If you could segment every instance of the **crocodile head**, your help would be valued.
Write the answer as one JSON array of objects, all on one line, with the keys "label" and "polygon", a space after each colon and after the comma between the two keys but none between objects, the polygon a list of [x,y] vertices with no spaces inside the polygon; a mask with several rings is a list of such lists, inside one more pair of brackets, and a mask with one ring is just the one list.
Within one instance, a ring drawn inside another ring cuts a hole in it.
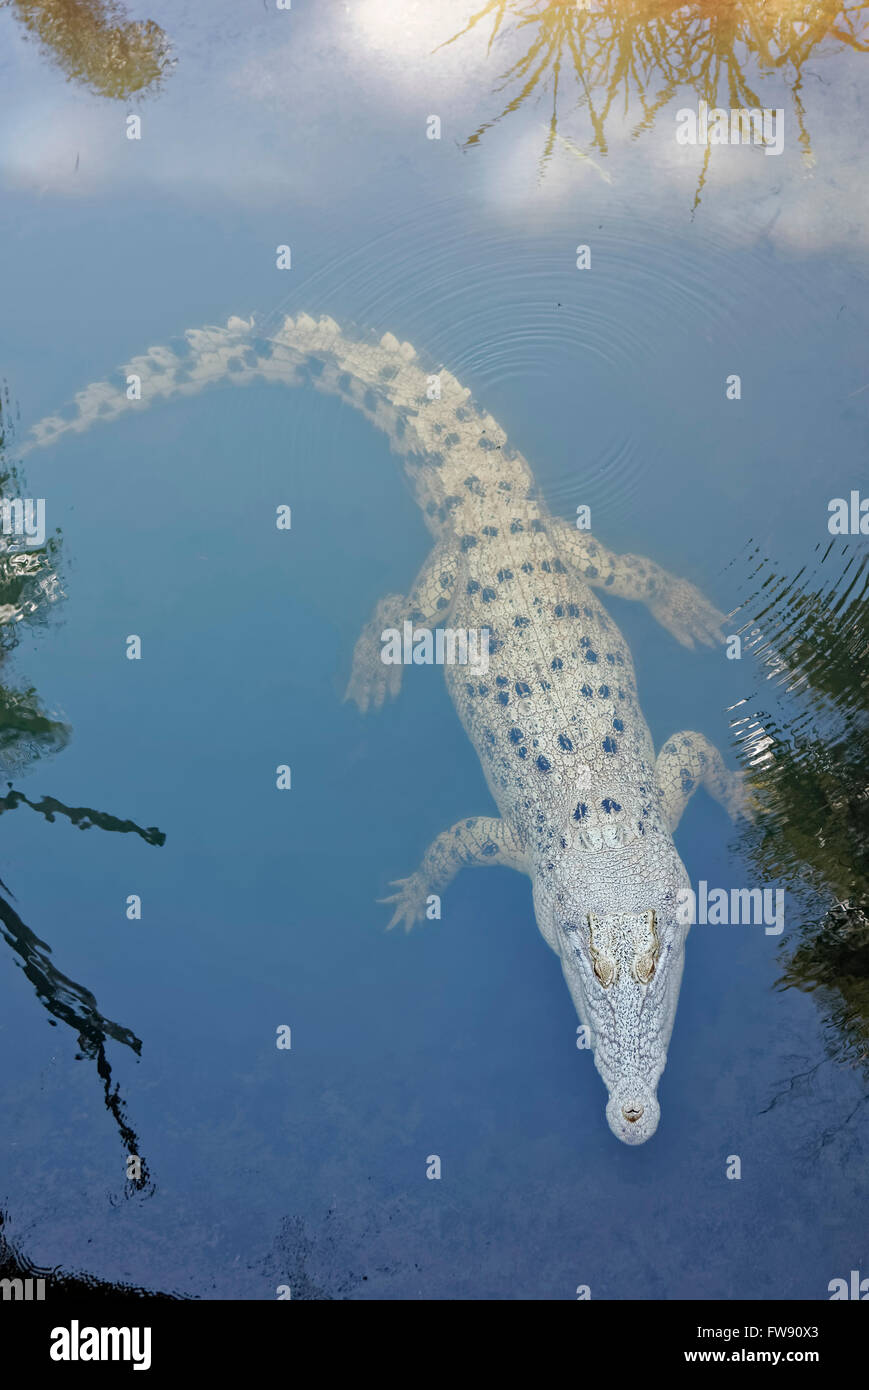
[{"label": "crocodile head", "polygon": [[613,893],[612,910],[605,910],[602,902],[581,902],[581,895],[557,893],[552,916],[552,938],[561,958],[563,973],[581,1022],[588,1027],[596,1065],[610,1093],[605,1113],[612,1132],[626,1144],[642,1144],[655,1132],[661,1114],[656,1089],[665,1066],[681,983],[687,927],[677,920],[676,876],[669,891],[649,891],[649,885],[625,896]]}]

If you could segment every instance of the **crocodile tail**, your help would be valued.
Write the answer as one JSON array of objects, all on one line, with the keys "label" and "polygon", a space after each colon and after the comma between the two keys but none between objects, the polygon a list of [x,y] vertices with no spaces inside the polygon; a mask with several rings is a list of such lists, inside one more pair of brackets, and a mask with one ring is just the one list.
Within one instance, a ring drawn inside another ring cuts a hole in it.
[{"label": "crocodile tail", "polygon": [[521,456],[506,448],[506,436],[491,416],[472,403],[469,391],[444,369],[426,371],[418,362],[415,348],[387,333],[377,342],[345,335],[333,319],[299,314],[271,333],[254,319],[229,318],[226,325],[187,330],[177,349],[154,346],[122,368],[115,379],[91,384],[78,393],[67,416],[47,416],[34,425],[19,451],[23,454],[53,443],[66,434],[83,432],[99,421],[110,421],[162,399],[194,394],[221,381],[243,386],[257,380],[310,386],[337,395],[359,410],[388,437],[392,449],[401,456],[414,483],[418,501],[434,530],[443,519],[445,505],[480,461],[480,449],[499,450],[498,473],[531,487],[531,474]]}]

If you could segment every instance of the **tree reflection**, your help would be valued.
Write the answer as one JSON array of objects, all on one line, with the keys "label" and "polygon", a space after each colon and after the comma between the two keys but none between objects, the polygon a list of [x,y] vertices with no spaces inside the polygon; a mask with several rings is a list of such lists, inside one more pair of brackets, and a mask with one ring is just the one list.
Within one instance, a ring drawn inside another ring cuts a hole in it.
[{"label": "tree reflection", "polygon": [[[61,539],[58,532],[39,547],[22,548],[12,537],[0,536],[0,765],[23,773],[37,758],[62,750],[69,736],[68,726],[44,713],[35,689],[17,690],[6,680],[3,669],[19,642],[23,630],[46,624],[63,592],[58,577]],[[51,947],[29,928],[10,901],[15,895],[0,878],[0,934],[14,952],[54,1026],[59,1021],[74,1031],[80,1056],[94,1061],[108,1108],[128,1155],[136,1155],[141,1165],[139,1176],[129,1180],[131,1190],[151,1189],[150,1177],[139,1140],[127,1117],[125,1104],[113,1079],[106,1048],[109,1039],[140,1055],[142,1043],[131,1030],[103,1016],[91,991],[59,971],[51,959]],[[48,795],[34,801],[10,785],[7,795],[0,798],[0,816],[25,804],[52,823],[59,815],[84,830],[95,826],[111,832],[134,833],[151,845],[162,845],[166,838],[157,828],[144,829],[136,824],[88,807],[72,807]],[[15,468],[4,461],[11,434],[11,414],[8,393],[0,394],[0,499],[24,496],[23,480]]]},{"label": "tree reflection", "polygon": [[[471,134],[465,145],[477,145],[488,131],[533,99],[547,98],[550,111],[540,165],[542,174],[551,158],[566,110],[585,112],[589,149],[608,154],[607,124],[635,104],[640,114],[631,134],[635,139],[652,127],[660,111],[686,87],[711,107],[756,108],[765,105],[754,84],[773,77],[787,86],[797,119],[800,144],[806,161],[812,158],[802,93],[805,64],[825,40],[862,52],[869,48],[869,5],[864,1],[851,4],[833,0],[650,0],[488,0],[444,46],[455,43],[479,26],[489,26],[488,52],[510,33],[521,40],[524,52],[498,75],[495,91],[505,98],[500,110]],[[711,148],[707,145],[695,203],[696,207],[708,168]]]},{"label": "tree reflection", "polygon": [[745,629],[748,645],[769,685],[769,700],[776,712],[735,713],[734,723],[743,759],[769,812],[747,833],[746,851],[762,882],[783,881],[801,924],[788,943],[789,956],[779,986],[812,993],[822,1013],[828,1057],[869,1069],[869,665],[869,557],[837,543],[824,547],[815,573],[808,565],[790,579],[765,559],[755,564],[753,597],[742,606],[753,614]]},{"label": "tree reflection", "polygon": [[128,20],[123,6],[115,0],[0,0],[3,5],[9,7],[46,54],[50,55],[68,78],[82,84],[98,95],[118,99],[157,87],[170,64],[169,42],[163,30],[151,20]]}]

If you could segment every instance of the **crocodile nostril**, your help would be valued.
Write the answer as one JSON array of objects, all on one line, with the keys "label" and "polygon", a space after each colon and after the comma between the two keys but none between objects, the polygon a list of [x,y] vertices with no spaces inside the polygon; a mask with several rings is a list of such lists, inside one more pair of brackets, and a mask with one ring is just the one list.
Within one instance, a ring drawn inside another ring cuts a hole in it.
[{"label": "crocodile nostril", "polygon": [[636,1123],[643,1115],[643,1106],[623,1106],[622,1113],[625,1119],[630,1123]]}]

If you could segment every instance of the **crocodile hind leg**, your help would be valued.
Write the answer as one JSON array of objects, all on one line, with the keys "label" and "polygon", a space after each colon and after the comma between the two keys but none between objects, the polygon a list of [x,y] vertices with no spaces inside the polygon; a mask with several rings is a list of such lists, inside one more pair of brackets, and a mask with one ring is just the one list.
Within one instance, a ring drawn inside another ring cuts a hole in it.
[{"label": "crocodile hind leg", "polygon": [[459,822],[436,837],[426,852],[417,870],[407,878],[391,881],[397,892],[379,901],[396,905],[387,931],[402,922],[406,932],[425,917],[426,899],[430,894],[442,892],[462,868],[504,865],[527,873],[527,864],[521,844],[506,823],[497,817],[473,817]]},{"label": "crocodile hind leg", "polygon": [[450,538],[432,551],[408,595],[393,594],[381,599],[376,606],[372,618],[365,626],[355,646],[351,674],[344,698],[354,701],[363,714],[370,708],[378,709],[383,706],[386,696],[395,697],[400,691],[403,665],[382,662],[383,634],[386,629],[395,629],[402,633],[404,621],[427,624],[437,619],[444,619],[452,603],[460,562],[460,554],[454,540]]},{"label": "crocodile hind leg", "polygon": [[713,798],[721,804],[733,820],[741,818],[752,819],[755,806],[746,788],[744,773],[727,769],[720,753],[703,734],[693,731],[683,731],[672,736],[662,748],[656,763],[656,779],[663,796],[664,806],[671,832],[676,829],[686,806],[698,786],[702,785]]},{"label": "crocodile hind leg", "polygon": [[717,610],[694,585],[673,575],[650,559],[629,554],[615,555],[588,533],[571,528],[562,518],[555,522],[554,533],[559,552],[564,560],[592,587],[605,589],[616,596],[645,603],[656,620],[684,646],[691,648],[696,641],[711,646],[721,639],[721,626],[726,616]]}]

